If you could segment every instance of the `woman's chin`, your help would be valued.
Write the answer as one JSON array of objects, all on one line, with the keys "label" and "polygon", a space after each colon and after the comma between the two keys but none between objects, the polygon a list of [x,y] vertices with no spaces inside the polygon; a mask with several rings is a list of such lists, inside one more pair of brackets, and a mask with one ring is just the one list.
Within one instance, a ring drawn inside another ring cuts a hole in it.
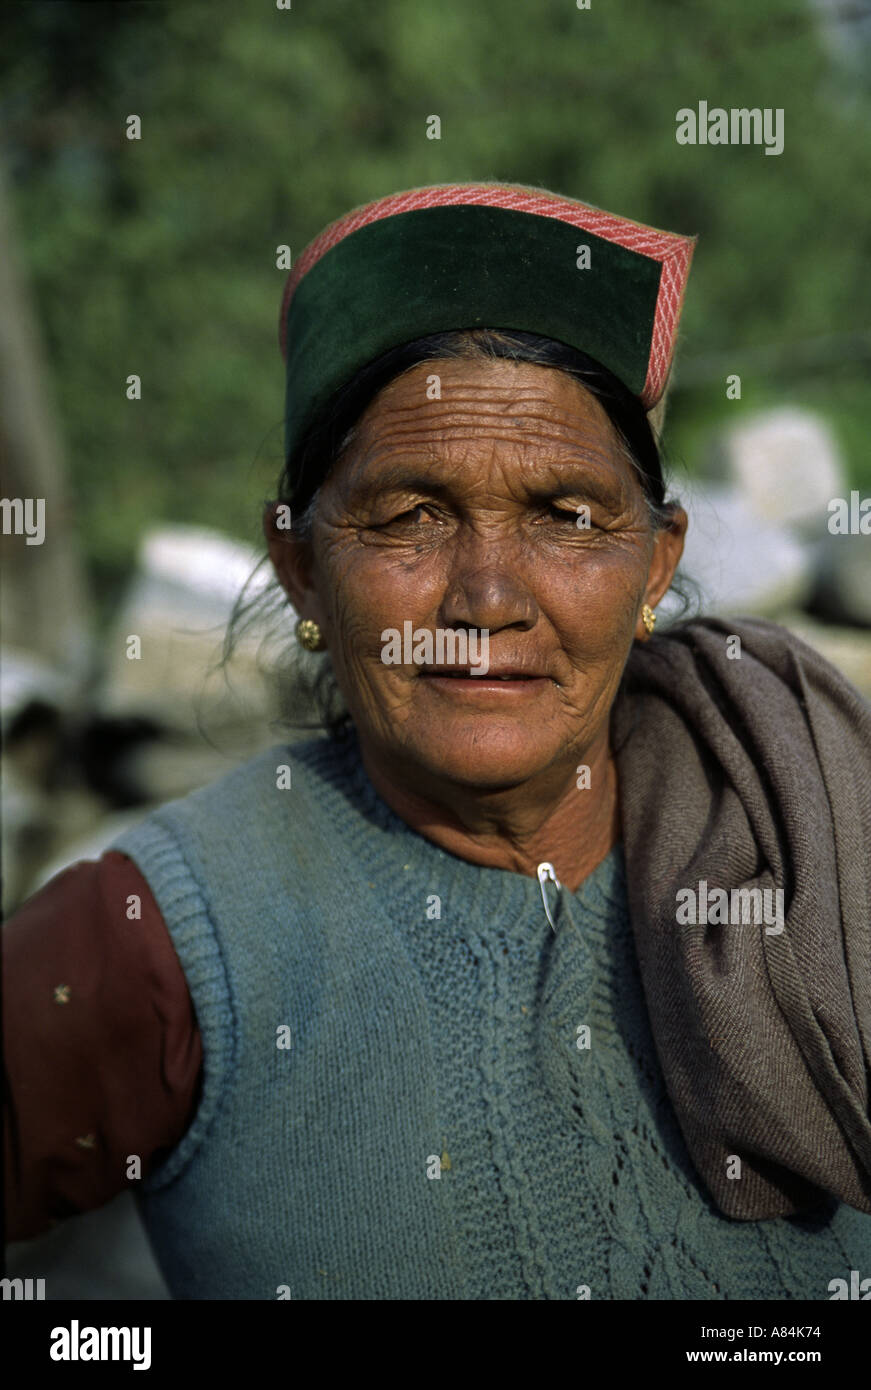
[{"label": "woman's chin", "polygon": [[403,754],[439,779],[487,790],[495,790],[521,784],[548,768],[565,744],[523,721],[491,717],[487,719],[454,720],[436,724],[431,722],[422,727],[404,729]]}]

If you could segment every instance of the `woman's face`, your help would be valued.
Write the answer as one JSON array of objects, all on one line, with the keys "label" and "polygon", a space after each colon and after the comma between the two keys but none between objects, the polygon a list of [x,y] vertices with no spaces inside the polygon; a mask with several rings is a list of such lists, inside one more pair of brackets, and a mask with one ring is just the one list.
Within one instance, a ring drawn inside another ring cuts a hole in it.
[{"label": "woman's face", "polygon": [[[298,612],[319,622],[336,676],[368,756],[427,785],[434,778],[484,789],[504,788],[584,760],[606,740],[609,713],[633,639],[645,637],[639,609],[667,591],[682,548],[686,517],[679,512],[671,530],[653,533],[643,493],[603,407],[582,386],[561,372],[533,365],[463,359],[424,362],[386,386],[360,419],[354,437],[320,493],[310,548],[271,539],[273,560]],[[384,662],[387,631],[437,634],[439,629],[481,634],[468,659],[479,666],[485,630],[490,670],[483,678],[439,676],[404,651],[399,665]],[[433,376],[439,377],[440,399],[430,399]]]}]

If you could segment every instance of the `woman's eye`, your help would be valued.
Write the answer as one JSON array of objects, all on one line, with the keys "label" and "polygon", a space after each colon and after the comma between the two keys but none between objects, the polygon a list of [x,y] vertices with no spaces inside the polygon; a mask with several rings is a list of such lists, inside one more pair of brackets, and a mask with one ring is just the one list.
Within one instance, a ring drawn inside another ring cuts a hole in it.
[{"label": "woman's eye", "polygon": [[387,524],[393,524],[399,522],[406,522],[414,525],[433,520],[431,514],[421,503],[414,507],[392,518]]}]

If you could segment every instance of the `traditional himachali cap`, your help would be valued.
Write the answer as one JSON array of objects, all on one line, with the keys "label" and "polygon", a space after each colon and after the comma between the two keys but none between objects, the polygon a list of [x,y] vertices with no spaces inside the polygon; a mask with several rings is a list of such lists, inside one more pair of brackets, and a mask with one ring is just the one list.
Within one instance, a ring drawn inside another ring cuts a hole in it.
[{"label": "traditional himachali cap", "polygon": [[[542,189],[494,182],[428,186],[394,194],[348,212],[323,230],[300,255],[287,280],[281,308],[280,343],[286,366],[285,459],[291,461],[305,434],[332,395],[363,367],[390,349],[435,332],[479,328],[521,330],[545,336],[583,351],[617,376],[645,407],[655,434],[660,432],[680,313],[696,238],[658,230]],[[588,268],[579,268],[582,246],[589,247]]]}]

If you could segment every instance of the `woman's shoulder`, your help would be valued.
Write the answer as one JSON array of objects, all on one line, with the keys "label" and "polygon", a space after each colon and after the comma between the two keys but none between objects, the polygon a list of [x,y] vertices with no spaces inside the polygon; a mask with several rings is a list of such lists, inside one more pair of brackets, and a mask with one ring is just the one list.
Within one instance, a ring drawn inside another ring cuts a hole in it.
[{"label": "woman's shoulder", "polygon": [[754,706],[806,707],[809,702],[841,710],[851,719],[871,717],[869,702],[822,652],[792,630],[767,618],[708,615],[685,619],[632,650],[625,672],[624,693],[654,691],[666,697],[735,701],[752,712]]},{"label": "woman's shoulder", "polygon": [[273,793],[298,789],[301,793],[323,783],[342,785],[357,764],[356,745],[351,739],[336,740],[321,732],[314,737],[276,743],[235,764],[203,786],[154,810],[156,814],[182,807],[198,808],[235,799],[272,797]]},{"label": "woman's shoulder", "polygon": [[645,643],[633,648],[633,658],[675,656],[680,651],[714,658],[722,653],[727,660],[736,661],[746,654],[767,665],[775,664],[789,652],[814,664],[830,665],[819,651],[796,632],[773,620],[756,616],[702,614],[676,621]]},{"label": "woman's shoulder", "polygon": [[148,809],[138,822],[123,831],[113,843],[125,845],[169,831],[184,835],[187,828],[199,826],[202,834],[212,834],[218,822],[243,834],[246,828],[255,824],[262,829],[272,811],[286,814],[291,832],[294,823],[313,813],[326,786],[340,786],[346,781],[353,763],[346,749],[339,749],[325,734],[309,739],[274,744],[234,764],[202,786]]},{"label": "woman's shoulder", "polygon": [[8,1132],[7,1210],[14,1239],[23,1239],[44,1229],[52,1217],[99,1206],[127,1186],[127,1154],[140,1153],[148,1172],[152,1154],[178,1142],[190,1121],[201,1067],[202,1049],[187,982],[169,932],[146,880],[129,857],[108,850],[97,860],[80,860],[62,870],[27,898],[3,926],[4,973],[8,987],[4,1015],[8,1107],[16,1122]]},{"label": "woman's shoulder", "polygon": [[360,760],[352,741],[323,737],[273,745],[244,760],[203,787],[151,810],[140,821],[117,836],[110,846],[133,859],[150,884],[165,917],[171,922],[198,920],[215,928],[215,901],[231,902],[268,879],[275,892],[294,897],[299,880],[323,877],[327,858],[334,871],[342,872],[353,857],[350,845],[366,838],[368,823],[359,802]]}]

